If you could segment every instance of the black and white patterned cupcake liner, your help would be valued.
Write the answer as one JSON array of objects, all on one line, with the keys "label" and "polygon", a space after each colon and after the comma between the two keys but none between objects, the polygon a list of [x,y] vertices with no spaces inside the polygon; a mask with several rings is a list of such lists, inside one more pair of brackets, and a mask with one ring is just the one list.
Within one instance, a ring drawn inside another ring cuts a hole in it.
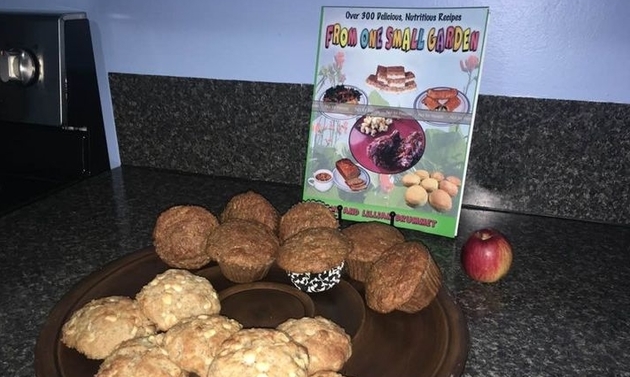
[{"label": "black and white patterned cupcake liner", "polygon": [[295,273],[287,272],[287,273],[293,285],[302,291],[309,293],[316,293],[325,291],[331,289],[340,282],[343,269],[345,263],[343,261],[340,265],[324,272],[316,273]]}]

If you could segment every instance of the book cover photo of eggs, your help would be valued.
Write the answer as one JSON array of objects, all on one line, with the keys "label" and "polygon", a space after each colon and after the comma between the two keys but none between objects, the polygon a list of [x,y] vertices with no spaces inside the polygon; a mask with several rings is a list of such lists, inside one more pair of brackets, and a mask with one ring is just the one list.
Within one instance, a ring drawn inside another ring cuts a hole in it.
[{"label": "book cover photo of eggs", "polygon": [[325,6],[321,11],[311,117],[303,186],[303,199],[323,202],[337,212],[341,219],[360,222],[381,221],[400,227],[448,237],[456,237],[480,80],[489,11],[488,7],[454,8],[368,8]]}]

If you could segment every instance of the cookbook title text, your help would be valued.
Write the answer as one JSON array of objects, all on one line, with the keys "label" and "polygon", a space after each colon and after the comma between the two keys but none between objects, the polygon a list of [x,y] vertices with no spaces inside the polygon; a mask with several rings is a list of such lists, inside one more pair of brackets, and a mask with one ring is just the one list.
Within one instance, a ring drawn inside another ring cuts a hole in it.
[{"label": "cookbook title text", "polygon": [[324,29],[324,45],[326,49],[332,46],[344,48],[352,48],[359,47],[363,49],[390,50],[400,50],[405,52],[425,50],[431,52],[441,53],[446,51],[459,52],[476,52],[480,43],[480,31],[458,25],[451,25],[439,28],[433,27],[428,29],[412,27],[398,28],[392,26],[380,27],[372,29],[366,28],[359,30],[354,27],[346,27],[339,23],[328,24]]}]

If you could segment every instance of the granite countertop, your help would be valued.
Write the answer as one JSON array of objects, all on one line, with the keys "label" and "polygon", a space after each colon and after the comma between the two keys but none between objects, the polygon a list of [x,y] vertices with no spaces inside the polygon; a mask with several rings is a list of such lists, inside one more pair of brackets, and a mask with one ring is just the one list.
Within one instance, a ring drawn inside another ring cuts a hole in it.
[{"label": "granite countertop", "polygon": [[[630,305],[630,263],[630,231],[628,227],[488,211],[466,208],[462,212],[458,238],[450,239],[404,230],[407,238],[423,240],[431,250],[443,272],[446,285],[455,296],[467,319],[471,338],[470,350],[464,376],[630,376],[630,320],[626,312]],[[185,174],[125,166],[89,179],[21,209],[0,217],[0,269],[2,288],[0,295],[0,376],[34,376],[34,347],[40,329],[54,305],[79,281],[105,264],[151,244],[151,229],[159,212],[174,204],[199,204],[218,214],[232,195],[250,189],[265,195],[282,213],[301,198],[301,189],[297,186]],[[467,235],[476,228],[494,226],[509,236],[515,251],[515,260],[510,274],[499,283],[487,285],[473,282],[465,276],[459,264],[459,251]]]}]

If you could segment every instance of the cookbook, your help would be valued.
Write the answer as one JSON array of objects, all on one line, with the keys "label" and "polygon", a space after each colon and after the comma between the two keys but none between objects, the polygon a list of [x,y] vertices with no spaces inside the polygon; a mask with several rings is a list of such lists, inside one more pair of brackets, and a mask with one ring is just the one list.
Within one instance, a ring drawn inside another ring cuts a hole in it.
[{"label": "cookbook", "polygon": [[323,6],[321,13],[308,144],[303,185],[303,200],[321,201],[336,211],[343,220],[384,222],[400,227],[448,237],[456,237],[477,100],[489,12],[488,7],[452,8],[371,8]]}]

